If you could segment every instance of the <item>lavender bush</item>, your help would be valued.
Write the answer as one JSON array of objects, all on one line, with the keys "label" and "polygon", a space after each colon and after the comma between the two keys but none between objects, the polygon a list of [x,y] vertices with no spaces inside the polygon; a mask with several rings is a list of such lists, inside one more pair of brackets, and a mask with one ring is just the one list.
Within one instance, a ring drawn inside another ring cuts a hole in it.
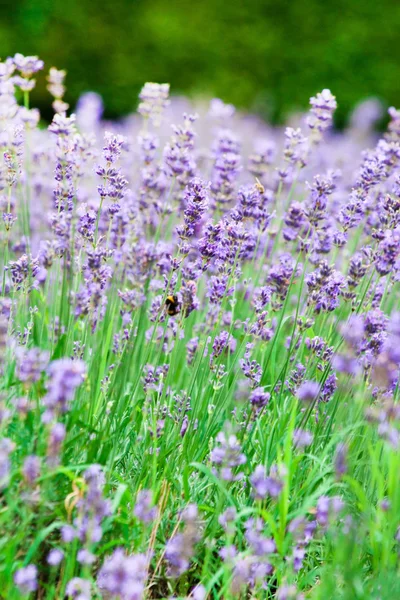
[{"label": "lavender bush", "polygon": [[200,104],[197,115],[185,99],[170,100],[168,84],[144,84],[137,113],[119,124],[103,122],[101,101],[94,93],[83,96],[74,115],[64,100],[64,72],[51,68],[47,78],[55,115],[47,128],[28,100],[44,64],[37,58],[18,55],[0,64],[0,202],[1,212],[0,383],[0,595],[6,599],[31,598],[61,599],[262,598],[274,599],[393,598],[399,593],[400,495],[400,409],[397,403],[400,359],[400,112],[391,107],[387,133],[376,140],[367,106],[355,112],[347,132],[331,132],[336,98],[326,89],[311,99],[310,115],[296,117],[286,130],[272,128],[256,118],[235,113],[234,107],[215,99],[207,110]]}]

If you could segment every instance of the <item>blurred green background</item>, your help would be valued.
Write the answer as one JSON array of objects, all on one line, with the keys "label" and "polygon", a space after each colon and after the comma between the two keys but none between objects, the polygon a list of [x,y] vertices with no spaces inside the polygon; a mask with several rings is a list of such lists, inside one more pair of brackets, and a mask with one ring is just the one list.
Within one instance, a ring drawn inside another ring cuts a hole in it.
[{"label": "blurred green background", "polygon": [[[400,3],[395,0],[177,0],[63,0],[3,0],[0,10],[0,56],[4,58],[17,52],[39,55],[50,66],[67,69],[68,101],[73,105],[82,91],[95,90],[103,96],[108,118],[126,114],[136,107],[138,93],[144,81],[170,82],[174,93],[220,97],[239,106],[254,110],[273,120],[282,120],[290,110],[306,107],[310,96],[328,86],[337,97],[339,105],[338,122],[342,125],[350,108],[358,101],[368,96],[376,96],[388,104],[400,105],[400,46],[399,41]],[[32,100],[46,114],[50,114],[50,101],[42,76]]]}]

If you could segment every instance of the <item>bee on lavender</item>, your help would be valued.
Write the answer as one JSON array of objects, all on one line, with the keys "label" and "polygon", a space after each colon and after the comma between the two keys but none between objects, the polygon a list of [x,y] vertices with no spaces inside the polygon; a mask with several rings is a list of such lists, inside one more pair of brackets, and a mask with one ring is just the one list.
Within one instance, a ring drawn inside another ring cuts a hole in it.
[{"label": "bee on lavender", "polygon": [[179,301],[178,297],[175,295],[168,295],[165,301],[166,311],[169,316],[174,316],[178,314],[180,312],[181,308],[181,304]]},{"label": "bee on lavender", "polygon": [[179,313],[186,318],[190,315],[193,310],[197,310],[199,306],[199,300],[196,296],[196,285],[195,281],[190,280],[183,282],[179,292],[176,294],[171,294],[166,297],[165,304],[165,310],[169,316],[174,316]]}]

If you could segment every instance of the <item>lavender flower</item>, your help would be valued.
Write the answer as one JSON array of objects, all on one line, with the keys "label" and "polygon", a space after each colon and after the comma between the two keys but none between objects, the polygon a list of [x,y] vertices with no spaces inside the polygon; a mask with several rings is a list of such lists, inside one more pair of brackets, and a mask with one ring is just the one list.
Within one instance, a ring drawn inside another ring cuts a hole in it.
[{"label": "lavender flower", "polygon": [[307,124],[312,131],[313,139],[318,142],[321,139],[322,135],[332,124],[333,114],[337,107],[336,98],[331,93],[329,89],[325,89],[310,99],[311,108],[310,115],[307,120]]},{"label": "lavender flower", "polygon": [[11,464],[9,456],[14,449],[16,444],[10,439],[4,437],[0,439],[0,490],[4,488],[8,485]]},{"label": "lavender flower", "polygon": [[44,399],[44,403],[47,408],[46,419],[58,412],[64,413],[68,411],[70,403],[73,399],[76,388],[82,384],[84,376],[86,372],[86,367],[83,361],[66,358],[51,362],[48,370],[49,376],[49,382],[47,386],[47,393]]},{"label": "lavender flower", "polygon": [[297,396],[300,401],[306,403],[311,403],[316,400],[320,391],[320,384],[315,381],[304,381],[300,386],[297,391]]},{"label": "lavender flower", "polygon": [[208,261],[212,258],[216,256],[219,248],[220,242],[222,238],[222,227],[221,223],[214,224],[210,222],[207,222],[204,228],[203,237],[199,240],[198,245],[198,249],[204,261]]},{"label": "lavender flower", "polygon": [[141,521],[146,524],[153,522],[157,515],[157,507],[152,505],[152,494],[150,490],[143,490],[138,493],[135,506],[134,511],[135,516]]},{"label": "lavender flower", "polygon": [[91,133],[98,126],[104,110],[103,103],[101,96],[94,92],[86,92],[80,96],[76,108],[76,119],[81,131],[87,131]]},{"label": "lavender flower", "polygon": [[198,528],[198,514],[196,505],[189,505],[187,509],[183,512],[182,517],[185,526],[183,532],[177,534],[168,541],[165,550],[165,556],[168,563],[168,574],[172,577],[177,577],[188,570],[194,551],[195,544],[199,541]]},{"label": "lavender flower", "polygon": [[210,101],[209,109],[208,113],[211,118],[224,120],[233,117],[235,113],[235,107],[230,104],[225,104],[220,98],[215,98]]},{"label": "lavender flower", "polygon": [[66,593],[67,597],[76,600],[91,600],[91,585],[90,581],[79,577],[75,577],[67,583],[66,589]]},{"label": "lavender flower", "polygon": [[66,435],[66,430],[65,426],[61,423],[56,423],[51,426],[49,434],[47,449],[47,461],[50,466],[55,466],[59,463],[61,447]]},{"label": "lavender flower", "polygon": [[[289,165],[289,169],[293,169],[295,167],[303,168],[307,163],[308,149],[308,142],[307,138],[303,136],[301,129],[297,128],[287,127],[285,130],[285,140],[284,157]],[[289,175],[288,170],[284,169],[280,171],[281,178],[285,178]]]},{"label": "lavender flower", "polygon": [[309,446],[313,441],[313,434],[310,432],[305,430],[299,429],[295,429],[293,435],[293,440],[295,447],[302,448]]},{"label": "lavender flower", "polygon": [[47,558],[47,563],[51,566],[58,566],[62,561],[64,557],[64,553],[61,549],[54,548],[48,553]]},{"label": "lavender flower", "polygon": [[289,208],[284,218],[284,222],[286,226],[283,230],[283,236],[286,241],[292,241],[299,237],[303,229],[307,226],[307,222],[302,204],[298,202],[293,202]]},{"label": "lavender flower", "polygon": [[264,391],[263,387],[257,387],[251,391],[249,400],[251,405],[256,409],[260,409],[265,407],[268,403],[270,399],[270,394]]},{"label": "lavender flower", "polygon": [[193,129],[193,124],[199,116],[183,114],[184,122],[182,126],[172,126],[174,133],[170,142],[164,148],[163,156],[166,166],[166,173],[171,176],[175,177],[180,186],[183,187],[190,184],[196,173],[196,162],[194,152],[194,145],[195,133]]},{"label": "lavender flower", "polygon": [[98,574],[97,581],[98,586],[105,594],[109,594],[122,600],[141,600],[143,597],[147,575],[147,558],[141,554],[135,554],[128,557],[122,549],[116,549],[110,557],[106,558]]},{"label": "lavender flower", "polygon": [[220,356],[225,349],[229,349],[231,352],[235,350],[236,343],[233,337],[229,335],[228,331],[223,331],[218,335],[214,339],[212,350],[210,357],[210,363],[211,365],[214,359]]},{"label": "lavender flower", "polygon": [[234,523],[237,516],[237,512],[235,508],[229,507],[218,517],[218,521],[223,528],[227,532],[233,533],[235,528],[234,527]]},{"label": "lavender flower", "polygon": [[288,531],[293,534],[293,536],[296,542],[292,552],[291,559],[293,563],[293,570],[298,573],[303,566],[304,560],[306,556],[306,548],[312,539],[317,527],[316,521],[308,521],[303,517],[298,517],[289,523]]},{"label": "lavender flower", "polygon": [[278,298],[276,303],[276,308],[280,307],[285,299],[291,282],[294,281],[294,276],[300,272],[300,268],[296,266],[295,262],[291,256],[287,254],[284,254],[279,257],[279,264],[271,267],[268,276],[268,282]]},{"label": "lavender flower", "polygon": [[260,519],[249,519],[245,525],[246,531],[245,536],[246,540],[254,555],[258,557],[264,557],[275,552],[276,550],[276,545],[273,539],[267,538],[262,534],[264,527],[264,522]]},{"label": "lavender flower", "polygon": [[45,63],[36,56],[26,56],[26,57],[19,53],[16,53],[13,59],[13,62],[17,70],[19,70],[24,77],[29,77],[39,71],[43,69]]},{"label": "lavender flower", "polygon": [[210,299],[210,303],[215,304],[220,304],[223,299],[232,295],[234,287],[228,287],[229,277],[224,275],[220,277],[215,276],[211,276],[208,283],[208,290],[207,295]]},{"label": "lavender flower", "polygon": [[257,143],[254,148],[254,152],[249,157],[249,162],[248,169],[250,173],[262,180],[264,178],[274,161],[276,153],[276,144],[273,140],[268,141],[263,140]]},{"label": "lavender flower", "polygon": [[316,518],[318,522],[321,526],[325,526],[329,524],[329,519],[336,517],[340,513],[344,506],[344,504],[340,497],[334,496],[330,498],[326,496],[321,496],[318,500],[316,510]]},{"label": "lavender flower", "polygon": [[240,145],[238,140],[234,134],[228,130],[221,130],[215,145],[215,149],[214,153],[215,159],[211,185],[211,191],[214,197],[216,205],[223,211],[231,200],[235,187],[237,177],[241,169],[240,160]]},{"label": "lavender flower", "polygon": [[[103,519],[111,514],[111,509],[110,502],[103,497],[103,489],[105,482],[105,478],[101,466],[94,464],[84,472],[84,479],[87,486],[86,495],[77,503],[78,514],[73,523],[77,537],[84,544],[96,543],[100,541],[103,535],[102,526]],[[88,559],[92,560],[91,556],[83,553],[82,558],[84,562]]]},{"label": "lavender flower", "polygon": [[187,358],[189,366],[193,362],[197,349],[198,349],[199,339],[198,337],[194,337],[187,342]]},{"label": "lavender flower", "polygon": [[61,536],[62,540],[66,543],[70,543],[71,541],[77,537],[77,533],[73,527],[69,525],[66,525],[61,528]]},{"label": "lavender flower", "polygon": [[374,124],[382,118],[383,114],[383,107],[380,101],[376,98],[368,98],[357,104],[351,114],[350,124],[356,130],[367,134],[369,130],[373,129]]},{"label": "lavender flower", "polygon": [[185,281],[182,285],[180,292],[182,309],[182,313],[187,317],[194,311],[198,309],[200,305],[200,301],[196,294],[197,288],[195,281]]},{"label": "lavender flower", "polygon": [[239,479],[240,475],[234,475],[234,469],[246,462],[246,456],[242,453],[240,445],[235,435],[232,434],[228,435],[223,432],[220,432],[216,439],[218,445],[212,450],[210,457],[212,463],[218,465],[222,479],[226,481],[231,481]]},{"label": "lavender flower", "polygon": [[93,564],[96,558],[95,555],[86,549],[80,549],[77,554],[77,561],[82,564],[85,565],[89,565]]},{"label": "lavender flower", "polygon": [[40,459],[37,455],[32,455],[25,458],[23,466],[23,470],[22,468],[24,478],[27,484],[31,486],[34,485],[40,474]]},{"label": "lavender flower", "polygon": [[205,600],[207,596],[207,592],[205,587],[202,584],[198,585],[192,590],[191,595],[190,597],[194,600]]},{"label": "lavender flower", "polygon": [[304,595],[298,592],[297,588],[293,585],[288,585],[284,584],[277,589],[276,596],[276,600],[304,600]]},{"label": "lavender flower", "polygon": [[38,570],[36,566],[32,564],[30,564],[25,567],[18,569],[14,575],[14,582],[15,584],[23,594],[28,594],[37,590],[38,588]]},{"label": "lavender flower", "polygon": [[9,266],[6,268],[10,270],[12,283],[18,292],[23,287],[31,280],[34,288],[37,283],[37,278],[40,274],[40,267],[37,259],[27,255],[23,254],[17,261],[10,261]]},{"label": "lavender flower", "polygon": [[348,449],[345,443],[339,443],[336,449],[334,461],[335,472],[338,479],[341,479],[346,473],[348,469],[347,463],[347,459]]},{"label": "lavender flower", "polygon": [[55,114],[53,120],[48,129],[52,133],[56,134],[58,136],[69,136],[75,133],[75,114],[68,117],[62,114]]},{"label": "lavender flower", "polygon": [[56,113],[63,113],[67,111],[70,106],[62,100],[66,90],[63,84],[66,74],[65,70],[59,70],[53,67],[51,67],[47,79],[48,83],[47,88],[50,93],[54,98],[53,104],[53,108]]},{"label": "lavender flower", "polygon": [[324,384],[320,393],[319,400],[322,402],[328,402],[333,396],[337,388],[337,377],[335,373],[331,373],[327,378]]},{"label": "lavender flower", "polygon": [[340,294],[344,285],[344,277],[337,271],[328,265],[325,261],[321,261],[317,269],[306,277],[306,281],[309,292],[308,300],[308,304],[314,307],[314,311],[318,314],[325,311],[330,312],[336,309],[339,305]]},{"label": "lavender flower", "polygon": [[242,370],[245,377],[249,379],[252,383],[252,387],[257,387],[261,380],[262,372],[261,365],[254,360],[250,361],[250,355],[253,344],[248,344],[245,353],[244,358],[239,361]]},{"label": "lavender flower", "polygon": [[328,201],[329,197],[333,192],[335,188],[334,178],[329,176],[323,177],[318,175],[313,178],[313,183],[309,185],[310,191],[310,196],[307,204],[307,208],[306,212],[308,221],[315,227],[318,227],[325,218],[328,205]]},{"label": "lavender flower", "polygon": [[183,240],[192,237],[194,234],[197,226],[200,222],[208,207],[207,188],[205,184],[198,178],[195,178],[190,181],[185,190],[185,194],[183,199],[184,209],[183,218],[184,216],[184,225],[177,228],[178,234]]},{"label": "lavender flower", "polygon": [[265,469],[262,465],[258,465],[253,473],[250,477],[250,482],[253,488],[255,498],[262,500],[268,496],[275,498],[279,496],[283,487],[283,482],[278,474],[278,470],[275,466],[271,467],[269,476],[266,475]]},{"label": "lavender flower", "polygon": [[21,382],[28,383],[33,383],[39,380],[42,372],[46,369],[49,361],[49,353],[41,350],[38,348],[33,348],[27,349],[23,347],[18,347],[16,350],[17,365],[16,363],[16,375]]},{"label": "lavender flower", "polygon": [[138,112],[145,118],[150,120],[156,126],[160,125],[162,113],[169,103],[168,97],[169,95],[169,84],[146,83],[142,89],[139,96],[140,100],[140,103],[138,107]]}]

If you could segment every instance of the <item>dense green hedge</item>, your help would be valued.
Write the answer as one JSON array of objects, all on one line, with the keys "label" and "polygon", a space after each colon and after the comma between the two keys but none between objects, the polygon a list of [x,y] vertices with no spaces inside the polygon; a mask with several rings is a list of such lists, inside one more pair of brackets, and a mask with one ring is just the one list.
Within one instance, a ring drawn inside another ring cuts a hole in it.
[{"label": "dense green hedge", "polygon": [[[400,3],[391,0],[171,0],[16,0],[2,4],[0,11],[0,57],[17,52],[39,54],[48,64],[68,69],[69,101],[73,103],[82,90],[95,89],[104,96],[109,117],[129,112],[136,104],[137,93],[144,81],[170,81],[173,91],[217,95],[238,105],[260,110],[273,118],[281,118],[289,109],[305,106],[310,96],[323,87],[330,87],[339,100],[339,120],[356,101],[368,95],[376,95],[391,104],[399,104],[400,45],[399,41]],[[38,87],[35,100],[42,109],[49,103],[43,82]]]}]

